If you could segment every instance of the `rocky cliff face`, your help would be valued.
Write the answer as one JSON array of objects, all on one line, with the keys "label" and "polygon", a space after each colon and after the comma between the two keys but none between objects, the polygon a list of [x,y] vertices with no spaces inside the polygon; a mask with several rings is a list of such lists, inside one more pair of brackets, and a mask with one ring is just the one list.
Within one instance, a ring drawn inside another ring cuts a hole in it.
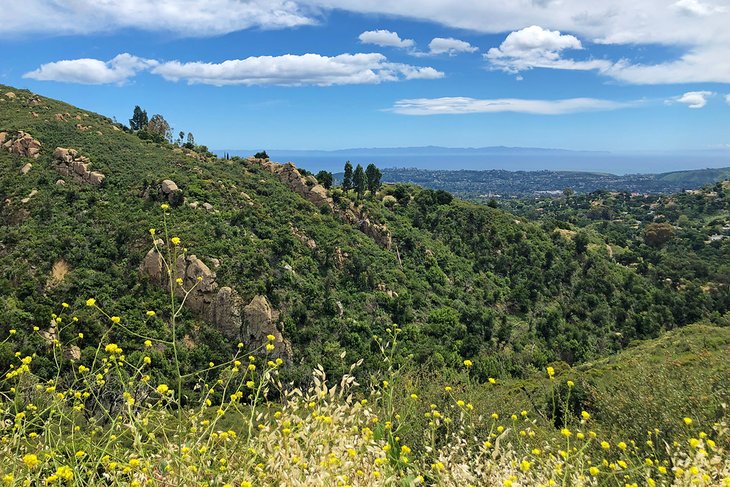
[{"label": "rocky cliff face", "polygon": [[[217,326],[226,337],[232,340],[244,342],[247,347],[255,349],[269,342],[268,335],[274,335],[274,349],[271,356],[291,361],[292,351],[290,342],[283,337],[276,325],[278,314],[272,308],[266,297],[257,295],[246,305],[244,300],[234,289],[225,286],[220,287],[216,280],[216,274],[203,262],[194,255],[183,254],[177,257],[172,276],[175,294],[182,299],[189,290],[185,303],[186,306],[203,319]],[[169,283],[169,276],[159,252],[154,247],[147,254],[141,265],[141,272],[163,288],[168,289]],[[164,242],[157,240],[157,248],[162,248]],[[182,286],[174,282],[178,278],[182,279]]]},{"label": "rocky cliff face", "polygon": [[293,163],[280,164],[261,159],[249,158],[250,162],[258,164],[271,173],[278,176],[279,180],[286,185],[293,191],[312,203],[319,208],[327,207],[341,219],[359,228],[362,232],[370,237],[377,243],[386,249],[390,249],[392,245],[392,237],[386,225],[371,222],[365,212],[351,205],[347,208],[343,209],[336,205],[324,187],[316,182],[314,178],[309,179],[302,176]]},{"label": "rocky cliff face", "polygon": [[80,182],[84,182],[98,186],[102,185],[106,177],[103,173],[89,170],[90,160],[84,156],[80,156],[76,150],[72,149],[58,147],[54,150],[52,163],[56,170],[63,175],[71,177]]}]

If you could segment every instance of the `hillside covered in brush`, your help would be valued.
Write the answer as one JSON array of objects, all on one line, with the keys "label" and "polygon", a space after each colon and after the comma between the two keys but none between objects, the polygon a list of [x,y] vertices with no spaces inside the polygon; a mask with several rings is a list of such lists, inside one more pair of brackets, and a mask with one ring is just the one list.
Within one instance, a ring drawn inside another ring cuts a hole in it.
[{"label": "hillside covered in brush", "polygon": [[[599,232],[571,235],[498,209],[455,200],[448,193],[404,185],[387,185],[361,199],[336,187],[328,191],[296,167],[253,158],[220,159],[205,151],[141,139],[107,118],[9,86],[0,87],[0,335],[14,329],[40,330],[24,339],[27,351],[40,351],[54,334],[47,321],[67,301],[78,320],[70,331],[84,336],[67,355],[81,360],[104,329],[83,304],[91,296],[111,314],[124,317],[124,326],[113,331],[115,340],[129,350],[140,349],[134,334],[167,335],[163,316],[150,316],[140,311],[164,309],[166,279],[152,240],[179,237],[180,259],[175,263],[183,286],[196,286],[186,307],[184,362],[192,368],[223,359],[239,341],[256,347],[274,334],[277,354],[289,364],[285,373],[292,378],[305,377],[316,363],[340,374],[354,361],[362,358],[368,370],[376,370],[381,359],[372,346],[372,336],[382,336],[394,322],[402,328],[402,357],[438,370],[462,365],[463,359],[476,359],[475,373],[482,378],[524,376],[558,359],[573,364],[605,356],[629,345],[633,340],[658,336],[663,331],[724,314],[730,306],[728,287],[667,286],[616,256]],[[3,367],[13,358],[8,349],[0,357]],[[170,234],[162,235],[164,217]]]}]

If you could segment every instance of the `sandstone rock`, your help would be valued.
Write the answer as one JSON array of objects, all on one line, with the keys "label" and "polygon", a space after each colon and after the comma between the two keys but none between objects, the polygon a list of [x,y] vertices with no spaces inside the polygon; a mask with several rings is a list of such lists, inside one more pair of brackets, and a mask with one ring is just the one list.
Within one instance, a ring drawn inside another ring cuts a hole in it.
[{"label": "sandstone rock", "polygon": [[307,184],[309,186],[313,186],[317,184],[319,184],[318,183],[317,179],[313,176],[312,175],[308,175],[304,178],[305,180],[305,184]]},{"label": "sandstone rock", "polygon": [[66,184],[65,180],[61,179],[58,179],[55,184],[59,186],[62,186]]},{"label": "sandstone rock", "polygon": [[16,94],[13,92],[6,92],[5,95],[8,99],[14,99],[16,98]]},{"label": "sandstone rock", "polygon": [[63,121],[64,119],[64,118],[63,114],[57,113],[55,114],[54,115],[54,119],[57,121]]},{"label": "sandstone rock", "polygon": [[[194,255],[182,255],[177,258],[173,272],[173,279],[182,279],[182,286],[173,281],[173,290],[180,299],[187,293],[186,306],[202,318],[217,326],[226,337],[232,340],[244,340],[248,346],[254,348],[268,342],[267,335],[275,335],[273,356],[290,359],[292,355],[291,346],[282,336],[274,324],[279,315],[272,310],[265,297],[257,296],[247,306],[243,306],[244,302],[235,290],[226,286],[219,288],[216,278],[216,274]],[[164,267],[164,263],[157,249],[153,248],[147,253],[140,266],[140,271],[156,284],[169,289],[168,274]],[[161,240],[156,240],[157,247],[161,248],[165,243]]]},{"label": "sandstone rock", "polygon": [[64,351],[64,356],[69,360],[76,361],[80,360],[81,356],[81,348],[76,345],[70,345],[72,346],[66,348]]},{"label": "sandstone rock", "polygon": [[26,163],[21,169],[20,171],[22,175],[24,175],[28,173],[32,167],[32,164],[30,163]]},{"label": "sandstone rock", "polygon": [[[146,275],[154,282],[161,285],[166,285],[163,274],[163,262],[161,257],[155,248],[152,248],[146,255],[141,264],[140,269],[142,273]],[[155,242],[159,248],[165,244],[161,239],[157,239]]]},{"label": "sandstone rock", "polygon": [[237,340],[241,338],[242,324],[243,322],[242,317],[243,301],[237,293],[230,287],[222,287],[215,297],[213,322],[220,327],[222,333],[230,339]]},{"label": "sandstone rock", "polygon": [[105,175],[102,173],[94,171],[88,173],[88,180],[91,184],[99,186],[103,183],[105,179]]},{"label": "sandstone rock", "polygon": [[29,134],[23,131],[19,131],[13,135],[4,132],[2,147],[10,152],[24,157],[35,158],[39,156],[41,146],[40,142],[36,140]]},{"label": "sandstone rock", "polygon": [[0,132],[0,144],[3,144],[8,136],[8,133],[6,132]]},{"label": "sandstone rock", "polygon": [[75,149],[58,147],[54,150],[52,163],[57,171],[63,175],[72,177],[78,181],[85,182],[98,186],[102,185],[106,177],[103,173],[89,170],[90,161],[88,157],[80,156]]},{"label": "sandstone rock", "polygon": [[38,192],[36,189],[33,189],[29,194],[28,196],[22,199],[21,198],[21,203],[25,204],[29,202]]},{"label": "sandstone rock", "polygon": [[87,173],[89,172],[87,164],[84,163],[79,161],[74,161],[71,165],[72,168],[74,172],[75,173],[82,176]]},{"label": "sandstone rock", "polygon": [[200,204],[196,201],[189,204],[189,207],[192,209],[197,209],[199,205]]},{"label": "sandstone rock", "polygon": [[161,185],[161,189],[164,194],[167,195],[174,192],[179,191],[179,189],[177,185],[174,181],[167,179],[162,181]]},{"label": "sandstone rock", "polygon": [[214,207],[209,202],[208,204],[207,202],[202,204],[203,209],[204,209],[207,211],[212,211]]},{"label": "sandstone rock", "polygon": [[275,322],[278,318],[278,314],[274,312],[267,298],[260,295],[255,295],[249,304],[243,308],[243,341],[253,347],[263,345],[269,341],[265,338],[269,335],[275,336],[273,342],[275,349],[271,354],[275,357],[288,358],[292,356],[290,343],[284,341],[281,332],[275,327]]}]

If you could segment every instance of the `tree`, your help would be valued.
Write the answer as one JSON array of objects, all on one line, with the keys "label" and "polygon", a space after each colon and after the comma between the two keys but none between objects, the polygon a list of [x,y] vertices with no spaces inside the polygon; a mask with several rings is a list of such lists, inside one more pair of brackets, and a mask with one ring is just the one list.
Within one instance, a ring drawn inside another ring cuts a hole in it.
[{"label": "tree", "polygon": [[644,235],[644,240],[647,245],[654,247],[660,247],[670,240],[674,235],[674,227],[668,223],[652,223],[648,225],[647,224]]},{"label": "tree", "polygon": [[144,129],[148,124],[148,117],[146,111],[142,110],[140,106],[135,106],[133,113],[133,117],[129,120],[130,124],[130,128],[134,131],[138,131]]},{"label": "tree", "polygon": [[367,166],[365,173],[366,173],[367,185],[368,190],[373,196],[381,188],[381,182],[382,172],[372,163]]},{"label": "tree", "polygon": [[351,164],[349,160],[345,164],[344,169],[344,173],[342,185],[342,189],[345,191],[349,191],[352,187],[352,179],[353,175],[352,173],[353,169]]},{"label": "tree", "polygon": [[178,140],[177,138],[176,144],[180,146],[182,145],[185,134],[184,131],[180,131],[178,135]]},{"label": "tree", "polygon": [[324,170],[320,170],[315,176],[318,182],[327,189],[331,188],[333,181],[333,177],[332,173]]},{"label": "tree", "polygon": [[159,143],[165,141],[172,143],[172,130],[169,124],[161,114],[154,114],[147,125],[147,130],[154,141]]},{"label": "tree", "polygon": [[365,191],[366,183],[366,179],[364,171],[361,165],[359,163],[355,169],[353,176],[353,186],[358,196],[358,198],[362,198]]},{"label": "tree", "polygon": [[269,157],[265,150],[263,151],[255,153],[253,157],[257,159],[269,159]]},{"label": "tree", "polygon": [[195,145],[195,140],[193,134],[189,131],[187,135],[187,140],[185,146],[186,148],[190,149],[194,149]]}]

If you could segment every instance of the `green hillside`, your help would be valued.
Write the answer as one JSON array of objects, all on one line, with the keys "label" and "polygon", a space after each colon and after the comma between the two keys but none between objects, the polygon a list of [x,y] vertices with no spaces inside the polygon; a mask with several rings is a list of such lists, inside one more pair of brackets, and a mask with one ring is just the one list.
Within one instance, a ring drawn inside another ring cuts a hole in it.
[{"label": "green hillside", "polygon": [[[359,200],[353,191],[326,190],[309,174],[259,158],[216,159],[203,145],[192,149],[145,140],[112,120],[21,90],[0,85],[0,366],[5,374],[0,386],[1,477],[7,485],[203,485],[506,485],[721,485],[729,476],[727,425],[729,329],[724,327],[730,299],[724,280],[668,286],[654,267],[637,265],[603,228],[535,219],[454,199],[449,193],[405,185],[387,185]],[[642,250],[647,261],[660,258],[661,248]],[[685,248],[687,259],[702,260],[706,255]]]},{"label": "green hillside", "polygon": [[[237,158],[225,160],[167,145],[145,141],[120,129],[104,117],[19,90],[3,87],[17,95],[0,103],[0,128],[9,133],[22,129],[43,144],[39,157],[32,160],[0,150],[3,234],[0,238],[2,322],[28,328],[43,322],[66,300],[86,319],[83,301],[93,295],[111,314],[124,315],[129,330],[115,330],[121,343],[130,342],[136,330],[166,334],[161,322],[141,316],[138,308],[160,309],[165,295],[137,271],[152,245],[148,230],[162,226],[160,181],[173,180],[183,195],[169,211],[170,231],[217,274],[217,285],[232,287],[247,305],[256,295],[265,297],[279,316],[276,325],[293,347],[291,374],[304,373],[319,362],[332,371],[343,371],[342,351],[374,368],[377,362],[369,341],[394,322],[402,326],[408,351],[419,362],[436,368],[457,366],[463,359],[479,357],[481,376],[521,376],[556,359],[574,363],[606,355],[630,343],[726,310],[725,289],[710,292],[698,305],[692,290],[663,288],[615,261],[599,241],[574,241],[504,211],[454,200],[446,193],[407,186],[386,186],[378,195],[353,204],[374,223],[386,225],[394,243],[389,249],[328,208],[321,209],[297,194],[259,162]],[[185,332],[194,346],[187,351],[191,363],[204,363],[228,354],[227,338],[197,314],[191,312]],[[90,168],[107,176],[101,187],[64,178],[52,165],[55,148],[72,148],[91,160]],[[335,208],[347,208],[356,196],[333,190]],[[82,319],[76,327],[90,337],[101,332],[91,320]],[[54,263],[69,270],[61,280],[51,278]],[[34,165],[26,175],[20,172],[27,161]]]}]

